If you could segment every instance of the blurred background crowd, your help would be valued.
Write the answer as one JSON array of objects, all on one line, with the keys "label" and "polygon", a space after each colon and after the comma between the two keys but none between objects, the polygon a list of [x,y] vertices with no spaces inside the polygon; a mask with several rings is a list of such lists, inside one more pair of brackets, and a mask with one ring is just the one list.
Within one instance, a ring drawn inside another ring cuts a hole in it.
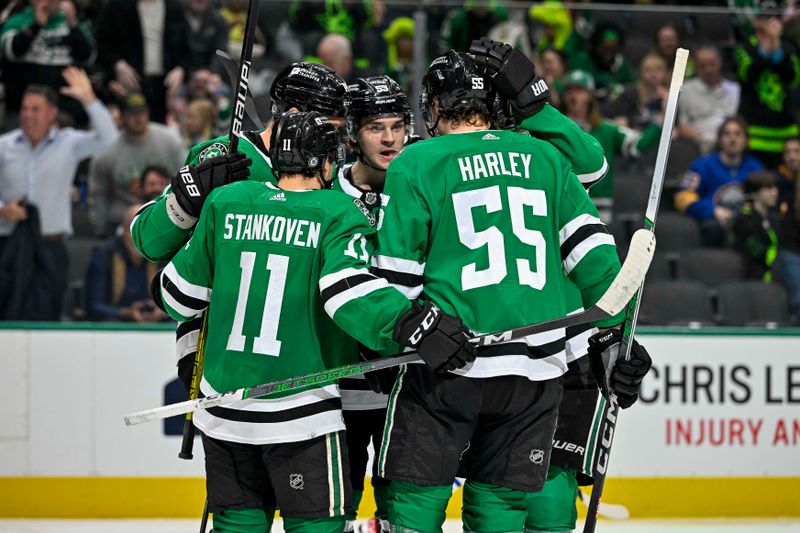
[{"label": "blurred background crowd", "polygon": [[[269,119],[268,90],[274,75],[290,61],[309,60],[327,64],[348,81],[372,74],[390,74],[411,96],[417,95],[419,74],[431,59],[450,48],[466,51],[471,40],[485,35],[513,44],[528,54],[550,86],[553,104],[600,141],[609,163],[609,174],[590,193],[623,254],[632,231],[639,227],[646,206],[676,49],[684,46],[692,51],[666,171],[666,184],[657,228],[658,252],[647,283],[641,318],[645,324],[791,325],[800,313],[800,133],[798,124],[800,73],[800,18],[793,3],[747,0],[609,4],[475,0],[443,2],[391,0],[261,1],[250,88],[263,120]],[[192,145],[227,132],[231,111],[231,70],[237,70],[248,4],[246,0],[10,0],[0,11],[1,118],[0,153],[0,320],[73,320],[158,322],[167,318],[149,303],[148,284],[157,267],[144,261],[134,249],[128,227],[138,208],[162,191]]]}]

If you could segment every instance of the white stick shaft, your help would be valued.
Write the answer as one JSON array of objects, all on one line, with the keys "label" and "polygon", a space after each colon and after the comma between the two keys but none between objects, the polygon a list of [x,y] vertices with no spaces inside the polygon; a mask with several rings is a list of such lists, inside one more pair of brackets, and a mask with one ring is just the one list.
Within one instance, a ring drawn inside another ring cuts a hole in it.
[{"label": "white stick shaft", "polygon": [[655,222],[663,185],[666,166],[668,158],[679,95],[683,83],[689,51],[680,47],[677,51],[668,96],[663,125],[659,144],[650,194],[645,216],[651,223]]},{"label": "white stick shaft", "polygon": [[194,400],[189,400],[178,403],[141,411],[129,414],[124,417],[125,424],[129,426],[166,418],[183,414],[201,409],[206,409],[220,405],[234,402],[242,399],[246,389],[242,388],[231,392]]}]

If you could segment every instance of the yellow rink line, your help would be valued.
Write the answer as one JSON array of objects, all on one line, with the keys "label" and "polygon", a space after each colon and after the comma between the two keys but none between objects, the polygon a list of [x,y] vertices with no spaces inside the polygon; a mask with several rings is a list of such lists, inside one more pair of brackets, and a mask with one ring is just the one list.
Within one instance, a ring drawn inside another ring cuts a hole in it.
[{"label": "yellow rink line", "polygon": [[[205,495],[204,480],[199,478],[40,477],[0,477],[0,518],[192,518],[200,516]],[[800,517],[800,506],[797,501],[800,490],[800,478],[616,478],[607,480],[604,501],[625,505],[633,518],[732,517]],[[447,515],[451,519],[460,517],[461,493],[459,489],[451,500]],[[369,513],[375,508],[371,489],[368,482],[361,508],[361,514]],[[586,510],[580,505],[581,514]]]}]

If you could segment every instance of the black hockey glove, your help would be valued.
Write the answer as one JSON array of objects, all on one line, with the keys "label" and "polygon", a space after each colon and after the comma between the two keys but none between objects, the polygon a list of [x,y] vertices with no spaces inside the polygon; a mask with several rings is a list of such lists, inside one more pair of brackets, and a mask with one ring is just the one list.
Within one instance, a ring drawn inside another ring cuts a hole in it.
[{"label": "black hockey glove", "polygon": [[535,72],[535,68],[531,61],[519,50],[507,44],[484,37],[472,41],[469,52],[473,55],[478,68],[490,77],[495,88],[500,96],[511,103],[515,110],[525,117],[529,117],[539,112],[549,100],[550,94],[549,88],[545,80]]},{"label": "black hockey glove", "polygon": [[394,340],[402,345],[415,348],[422,359],[436,372],[444,372],[461,368],[475,359],[475,346],[469,342],[469,332],[459,318],[444,314],[428,302],[422,302],[416,301],[410,310],[400,317],[394,329]]},{"label": "black hockey glove", "polygon": [[172,190],[179,205],[190,216],[199,217],[204,201],[213,189],[230,183],[247,179],[250,173],[249,167],[253,161],[240,152],[236,152],[208,159],[197,165],[187,165],[181,168],[171,179]]},{"label": "black hockey glove", "polygon": [[[398,367],[367,372],[364,375],[366,381],[372,391],[377,393],[386,394],[390,394],[396,380],[398,373]],[[367,361],[381,359],[381,355],[359,343],[359,355],[362,360]]]},{"label": "black hockey glove", "polygon": [[616,396],[619,406],[624,409],[629,407],[637,401],[642,381],[652,366],[652,361],[646,349],[632,338],[631,355],[630,361],[626,361],[619,352],[622,336],[620,331],[615,329],[595,334],[589,340],[588,354],[590,358],[593,372],[603,395],[608,397],[610,389]]}]

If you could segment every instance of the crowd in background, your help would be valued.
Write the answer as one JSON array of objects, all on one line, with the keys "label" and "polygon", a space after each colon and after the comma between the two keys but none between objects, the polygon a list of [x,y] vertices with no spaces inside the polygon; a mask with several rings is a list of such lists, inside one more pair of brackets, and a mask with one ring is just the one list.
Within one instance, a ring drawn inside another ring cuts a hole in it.
[{"label": "crowd in background", "polygon": [[[50,320],[66,318],[152,322],[166,318],[148,302],[147,287],[156,267],[143,261],[132,245],[128,227],[137,207],[160,193],[192,145],[227,132],[231,109],[231,84],[228,71],[237,68],[248,4],[245,0],[12,0],[0,14],[0,73],[2,77],[2,130],[0,156],[0,318]],[[650,27],[620,4],[620,11],[566,8],[558,2],[531,3],[469,0],[461,6],[426,5],[428,40],[423,55],[429,59],[451,48],[467,50],[471,41],[485,34],[524,49],[551,87],[551,103],[593,135],[605,149],[610,172],[590,193],[606,223],[619,225],[640,215],[621,208],[631,190],[620,185],[636,179],[648,184],[660,136],[676,48],[684,45],[692,50],[679,110],[662,210],[673,209],[697,221],[703,246],[734,249],[741,255],[746,277],[785,285],[793,314],[800,314],[800,141],[798,122],[800,17],[770,0],[703,20],[688,12],[649,17]],[[268,119],[267,91],[276,72],[291,61],[308,60],[325,63],[348,81],[366,75],[389,74],[411,95],[414,86],[415,22],[410,4],[395,5],[378,0],[293,1],[260,3],[250,88],[263,119]],[[28,276],[40,277],[34,296],[19,293]],[[30,227],[24,239],[14,228],[25,220]]]}]

